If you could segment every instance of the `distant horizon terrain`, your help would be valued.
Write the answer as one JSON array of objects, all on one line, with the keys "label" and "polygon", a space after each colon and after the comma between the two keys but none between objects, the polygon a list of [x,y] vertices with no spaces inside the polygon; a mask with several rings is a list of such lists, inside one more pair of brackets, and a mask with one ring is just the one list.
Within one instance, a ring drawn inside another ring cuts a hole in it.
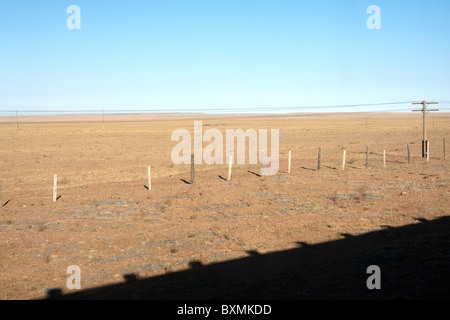
[{"label": "distant horizon terrain", "polygon": [[[30,124],[35,123],[61,123],[84,122],[121,122],[136,122],[176,120],[208,120],[219,119],[242,118],[305,118],[333,118],[331,117],[341,118],[422,118],[421,112],[404,112],[329,112],[325,113],[309,112],[283,113],[219,113],[215,114],[211,113],[191,112],[139,112],[117,113],[101,113],[55,114],[32,114],[4,115],[0,115],[0,124],[17,124],[17,122]],[[429,121],[433,118],[445,118],[450,117],[450,112],[436,112],[428,114]]]}]

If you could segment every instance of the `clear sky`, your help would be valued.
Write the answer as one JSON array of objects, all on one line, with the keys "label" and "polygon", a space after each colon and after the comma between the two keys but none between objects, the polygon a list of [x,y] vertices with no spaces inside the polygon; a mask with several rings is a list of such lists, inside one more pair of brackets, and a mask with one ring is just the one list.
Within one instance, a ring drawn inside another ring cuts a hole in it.
[{"label": "clear sky", "polygon": [[[424,100],[422,99],[450,101],[450,0],[419,1],[415,0],[316,0],[312,1],[290,0],[107,0],[15,0],[0,2],[0,110],[86,110],[103,108],[107,110],[215,110],[263,108],[283,109],[296,107]],[[65,24],[70,15],[66,11],[71,4],[81,8],[81,30],[69,30]],[[366,11],[371,4],[381,8],[381,30],[369,30],[365,22],[371,16]],[[392,106],[351,109],[357,111],[388,109]],[[413,108],[409,104],[400,108]]]}]

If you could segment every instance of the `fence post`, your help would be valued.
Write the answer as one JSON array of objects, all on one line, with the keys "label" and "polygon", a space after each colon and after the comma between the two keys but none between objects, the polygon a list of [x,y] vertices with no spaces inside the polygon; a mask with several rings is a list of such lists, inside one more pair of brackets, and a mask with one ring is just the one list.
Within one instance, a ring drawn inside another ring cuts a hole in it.
[{"label": "fence post", "polygon": [[387,151],[383,150],[383,168],[386,168],[386,152]]},{"label": "fence post", "polygon": [[191,184],[194,184],[195,177],[194,160],[194,154],[191,154],[191,178],[190,180]]},{"label": "fence post", "polygon": [[345,169],[346,157],[346,150],[343,151],[342,167],[342,171],[346,170]]},{"label": "fence post", "polygon": [[288,161],[288,172],[290,175],[291,169],[291,150],[289,150]]},{"label": "fence post", "polygon": [[263,175],[264,169],[266,165],[266,162],[267,152],[264,148],[264,150],[260,151],[261,156],[260,157],[260,170],[259,172],[261,177],[264,179],[265,175]]},{"label": "fence post", "polygon": [[318,157],[318,161],[317,170],[319,171],[321,169],[322,161],[322,147],[319,147]]},{"label": "fence post", "polygon": [[56,202],[57,200],[57,174],[54,174],[53,192],[53,202]]},{"label": "fence post", "polygon": [[370,148],[368,144],[366,147],[366,169],[370,168],[369,167],[369,156]]},{"label": "fence post", "polygon": [[444,137],[443,142],[443,157],[445,161],[446,159],[446,140]]},{"label": "fence post", "polygon": [[151,188],[151,169],[149,165],[148,167],[148,189],[150,192]]},{"label": "fence post", "polygon": [[233,156],[230,156],[229,159],[228,175],[228,181],[232,180],[231,179],[231,172],[232,168]]},{"label": "fence post", "polygon": [[408,164],[411,164],[411,155],[410,144],[407,144],[408,158]]},{"label": "fence post", "polygon": [[426,157],[427,161],[428,163],[429,161],[429,157],[430,159],[429,155],[430,151],[429,148],[430,144],[428,140],[426,143],[427,151],[427,159]]}]

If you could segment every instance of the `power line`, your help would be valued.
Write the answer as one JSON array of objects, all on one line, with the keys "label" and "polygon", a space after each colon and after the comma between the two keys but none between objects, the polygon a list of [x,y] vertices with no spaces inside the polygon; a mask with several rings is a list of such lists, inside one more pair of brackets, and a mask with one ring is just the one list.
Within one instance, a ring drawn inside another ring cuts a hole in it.
[{"label": "power line", "polygon": [[[185,113],[208,112],[229,112],[238,111],[242,112],[259,111],[266,111],[268,110],[273,111],[294,110],[317,109],[328,109],[353,108],[375,106],[397,105],[404,104],[410,104],[412,101],[406,102],[389,102],[381,103],[359,104],[333,105],[306,106],[292,107],[262,107],[240,108],[235,107],[229,108],[218,108],[186,109],[175,108],[159,109],[115,109],[107,110],[103,109],[75,110],[60,110],[56,109],[52,110],[42,110],[38,109],[34,110],[0,110],[3,113],[14,113],[19,112],[23,114],[26,113],[105,113],[123,112],[134,113],[163,112],[181,112]],[[408,109],[400,109],[396,110],[383,110],[383,112],[392,111],[405,111]]]},{"label": "power line", "polygon": [[389,109],[391,110],[378,110],[375,112],[399,112],[406,111],[410,111],[410,109],[393,109],[395,110]]}]

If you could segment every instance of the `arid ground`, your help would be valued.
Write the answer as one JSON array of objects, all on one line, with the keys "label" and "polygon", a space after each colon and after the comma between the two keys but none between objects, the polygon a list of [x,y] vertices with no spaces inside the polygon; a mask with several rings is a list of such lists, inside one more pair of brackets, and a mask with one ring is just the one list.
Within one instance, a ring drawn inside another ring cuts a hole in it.
[{"label": "arid ground", "polygon": [[[82,290],[123,283],[129,274],[140,280],[218,264],[252,256],[265,255],[357,237],[372,232],[419,224],[450,216],[450,164],[443,157],[443,137],[450,141],[450,115],[442,114],[429,116],[427,125],[430,148],[430,162],[421,157],[422,119],[420,114],[384,114],[268,116],[257,117],[196,115],[148,116],[106,115],[103,131],[101,116],[21,117],[18,130],[15,117],[0,117],[0,178],[2,197],[0,212],[0,299],[36,299],[46,297],[49,289],[59,288],[62,294],[74,293],[66,287],[68,265],[80,266]],[[203,120],[203,129],[217,128],[224,133],[226,129],[280,129],[280,169],[277,175],[260,177],[260,165],[233,165],[232,181],[226,181],[227,165],[196,165],[195,184],[189,185],[190,165],[173,165],[170,152],[177,143],[170,140],[173,130],[184,127],[192,132],[194,120]],[[439,272],[449,264],[448,233],[437,235],[436,248],[415,248],[414,255],[404,255],[400,244],[387,254],[402,268],[399,273],[408,273],[408,262],[432,252],[443,256],[427,255],[422,271],[433,273],[435,285],[448,284],[448,278],[439,278]],[[271,291],[272,295],[261,294],[264,287],[254,288],[243,279],[239,279],[246,288],[237,292],[228,289],[224,295],[206,296],[212,298],[275,298],[322,297],[315,291],[294,294],[288,285]],[[361,274],[361,292],[366,291],[367,267],[378,262],[368,259],[351,265],[359,270],[345,270]],[[402,289],[384,286],[377,297],[402,297]],[[353,258],[328,251],[322,262]],[[58,174],[58,201],[52,202],[53,175]],[[147,168],[152,167],[152,190],[147,190]],[[323,150],[321,171],[317,170],[318,147]],[[420,235],[410,235],[409,245],[423,241]],[[369,168],[365,167],[366,145],[370,145]],[[412,164],[407,163],[407,143],[411,144]],[[308,274],[319,283],[322,276],[310,269]],[[341,170],[343,149],[347,151],[345,172]],[[292,170],[287,174],[289,149],[292,153]],[[382,162],[382,150],[386,151],[386,169]],[[130,295],[122,298],[156,297]],[[342,273],[337,263],[336,277]],[[385,261],[380,261],[382,276]],[[427,234],[426,239],[433,240],[433,235]],[[164,293],[164,280],[159,290]],[[371,258],[384,256],[379,252]]]}]

